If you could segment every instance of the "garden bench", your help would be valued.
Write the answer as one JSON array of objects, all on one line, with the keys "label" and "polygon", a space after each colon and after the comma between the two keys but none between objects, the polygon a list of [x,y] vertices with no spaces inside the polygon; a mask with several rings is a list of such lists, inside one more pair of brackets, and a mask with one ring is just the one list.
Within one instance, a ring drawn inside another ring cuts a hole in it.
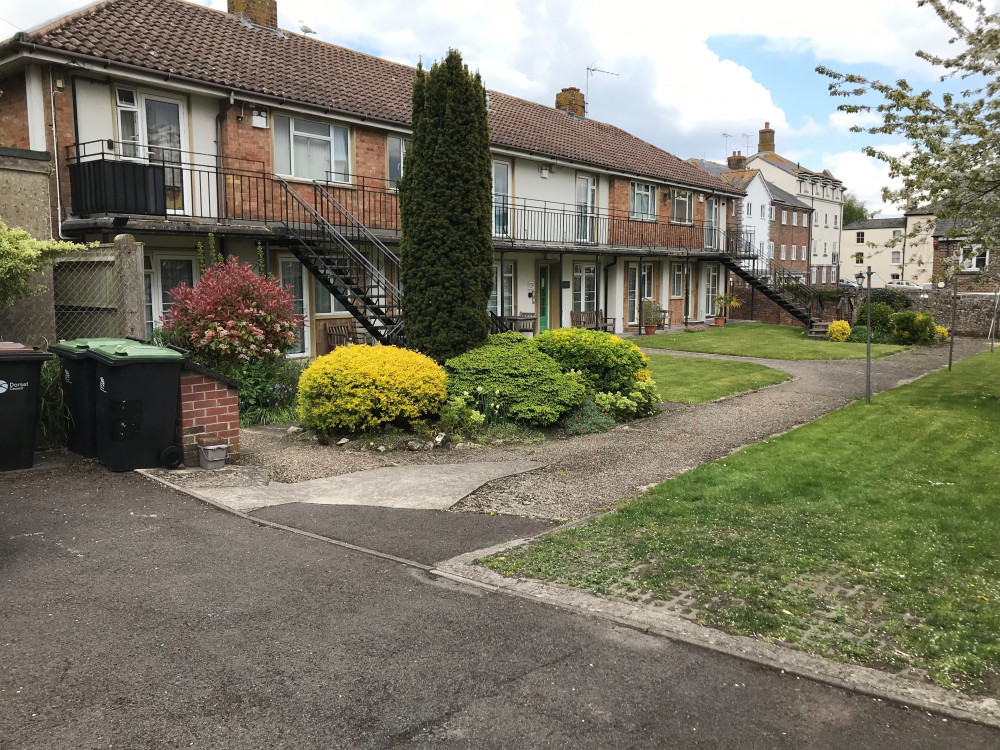
[{"label": "garden bench", "polygon": [[571,311],[571,323],[572,327],[610,332],[614,333],[616,318],[606,318],[602,309],[594,311]]},{"label": "garden bench", "polygon": [[349,320],[344,320],[328,321],[324,323],[324,327],[326,342],[329,352],[338,346],[342,346],[351,343],[363,343],[363,339],[359,337],[356,323],[353,318]]}]

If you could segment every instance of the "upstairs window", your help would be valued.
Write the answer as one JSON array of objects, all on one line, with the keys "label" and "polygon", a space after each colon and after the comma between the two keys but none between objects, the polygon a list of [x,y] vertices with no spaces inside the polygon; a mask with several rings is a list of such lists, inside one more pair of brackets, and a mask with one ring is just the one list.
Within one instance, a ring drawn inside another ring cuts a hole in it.
[{"label": "upstairs window", "polygon": [[773,221],[775,218],[775,209],[772,205],[769,208],[769,220]]},{"label": "upstairs window", "polygon": [[781,246],[780,244],[780,259],[782,260],[786,260],[786,245],[782,244]]},{"label": "upstairs window", "polygon": [[802,216],[802,226],[807,228],[808,224],[808,213],[803,213]]},{"label": "upstairs window", "polygon": [[387,140],[388,160],[388,180],[390,189],[396,189],[397,180],[402,176],[405,156],[406,151],[410,145],[410,141],[399,136],[394,136],[390,135]]},{"label": "upstairs window", "polygon": [[656,216],[655,207],[655,189],[653,185],[645,183],[632,182],[630,192],[630,218],[640,220],[654,220]]},{"label": "upstairs window", "polygon": [[891,263],[898,266],[901,262],[901,251],[897,250],[893,250],[891,253]]},{"label": "upstairs window", "polygon": [[792,225],[794,226],[798,226],[798,213],[794,211],[792,213]]},{"label": "upstairs window", "polygon": [[791,249],[791,260],[793,261],[797,260],[797,246],[792,244]]},{"label": "upstairs window", "polygon": [[961,266],[963,272],[980,272],[989,265],[990,255],[989,251],[983,251],[981,246],[964,246],[961,251],[962,255]]},{"label": "upstairs window", "polygon": [[276,115],[273,119],[274,125],[274,167],[276,174],[310,180],[341,182],[349,182],[349,128],[298,118]]},{"label": "upstairs window", "polygon": [[747,202],[746,207],[746,214],[748,217],[752,217],[752,204],[749,202]]},{"label": "upstairs window", "polygon": [[829,225],[829,216],[826,212],[824,215],[824,227],[828,227]]},{"label": "upstairs window", "polygon": [[781,224],[783,225],[787,225],[788,221],[788,211],[786,210],[782,210],[781,215]]},{"label": "upstairs window", "polygon": [[838,219],[839,219],[838,215],[834,214],[833,219],[833,226],[834,228],[838,228]]},{"label": "upstairs window", "polygon": [[865,231],[857,231],[856,234],[856,244],[865,244]]},{"label": "upstairs window", "polygon": [[671,206],[671,221],[675,223],[693,223],[693,195],[691,191],[679,190],[674,190]]}]

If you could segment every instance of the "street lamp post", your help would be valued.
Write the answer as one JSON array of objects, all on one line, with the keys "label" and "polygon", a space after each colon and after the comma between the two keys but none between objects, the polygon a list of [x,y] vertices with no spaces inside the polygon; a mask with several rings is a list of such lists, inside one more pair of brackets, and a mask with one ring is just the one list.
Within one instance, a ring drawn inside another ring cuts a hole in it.
[{"label": "street lamp post", "polygon": [[871,278],[873,274],[870,266],[868,266],[866,272],[859,272],[855,275],[860,286],[864,282],[867,276],[867,311],[866,358],[866,404],[871,404],[871,338],[872,334],[871,325]]}]

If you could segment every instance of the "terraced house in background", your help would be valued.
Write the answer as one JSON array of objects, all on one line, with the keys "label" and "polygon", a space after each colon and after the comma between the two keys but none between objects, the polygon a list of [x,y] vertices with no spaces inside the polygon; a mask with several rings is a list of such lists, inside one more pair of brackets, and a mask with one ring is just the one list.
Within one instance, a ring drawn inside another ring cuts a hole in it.
[{"label": "terraced house in background", "polygon": [[[170,303],[169,290],[180,282],[197,283],[196,245],[212,234],[223,253],[256,263],[261,248],[266,267],[292,288],[306,320],[299,354],[322,354],[329,345],[324,323],[355,318],[375,340],[391,341],[400,324],[397,247],[401,229],[396,186],[409,140],[412,68],[278,29],[274,0],[231,0],[228,14],[180,0],[109,0],[14,37],[0,45],[0,117],[5,158],[35,159],[52,168],[48,186],[53,236],[102,241],[126,232],[142,243],[146,326],[151,330]],[[613,126],[587,118],[582,92],[567,87],[550,107],[495,92],[489,93],[494,193],[495,280],[491,311],[536,331],[570,324],[572,311],[603,311],[618,332],[638,328],[641,299],[656,299],[679,320],[700,321],[715,314],[715,296],[725,288],[727,268],[748,252],[736,216],[743,190]]]}]

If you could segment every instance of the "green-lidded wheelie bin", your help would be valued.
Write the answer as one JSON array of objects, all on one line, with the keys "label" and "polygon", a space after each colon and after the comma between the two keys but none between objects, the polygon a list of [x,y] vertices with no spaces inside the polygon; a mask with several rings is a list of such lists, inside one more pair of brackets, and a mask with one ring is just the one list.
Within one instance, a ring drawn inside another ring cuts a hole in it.
[{"label": "green-lidded wheelie bin", "polygon": [[49,351],[61,358],[61,377],[64,399],[71,418],[67,439],[67,448],[82,456],[90,458],[97,456],[96,395],[96,360],[86,355],[92,347],[128,345],[136,342],[123,338],[80,338],[49,345]]},{"label": "green-lidded wheelie bin", "polygon": [[39,349],[12,342],[0,342],[0,471],[6,471],[31,468],[33,464],[40,395],[41,366],[47,360],[52,359],[52,355]]},{"label": "green-lidded wheelie bin", "polygon": [[90,347],[86,355],[96,361],[96,450],[98,460],[113,472],[161,466],[176,467],[183,461],[183,454],[175,442],[175,433],[180,371],[185,354],[175,349],[128,341],[123,344],[109,344]]}]

